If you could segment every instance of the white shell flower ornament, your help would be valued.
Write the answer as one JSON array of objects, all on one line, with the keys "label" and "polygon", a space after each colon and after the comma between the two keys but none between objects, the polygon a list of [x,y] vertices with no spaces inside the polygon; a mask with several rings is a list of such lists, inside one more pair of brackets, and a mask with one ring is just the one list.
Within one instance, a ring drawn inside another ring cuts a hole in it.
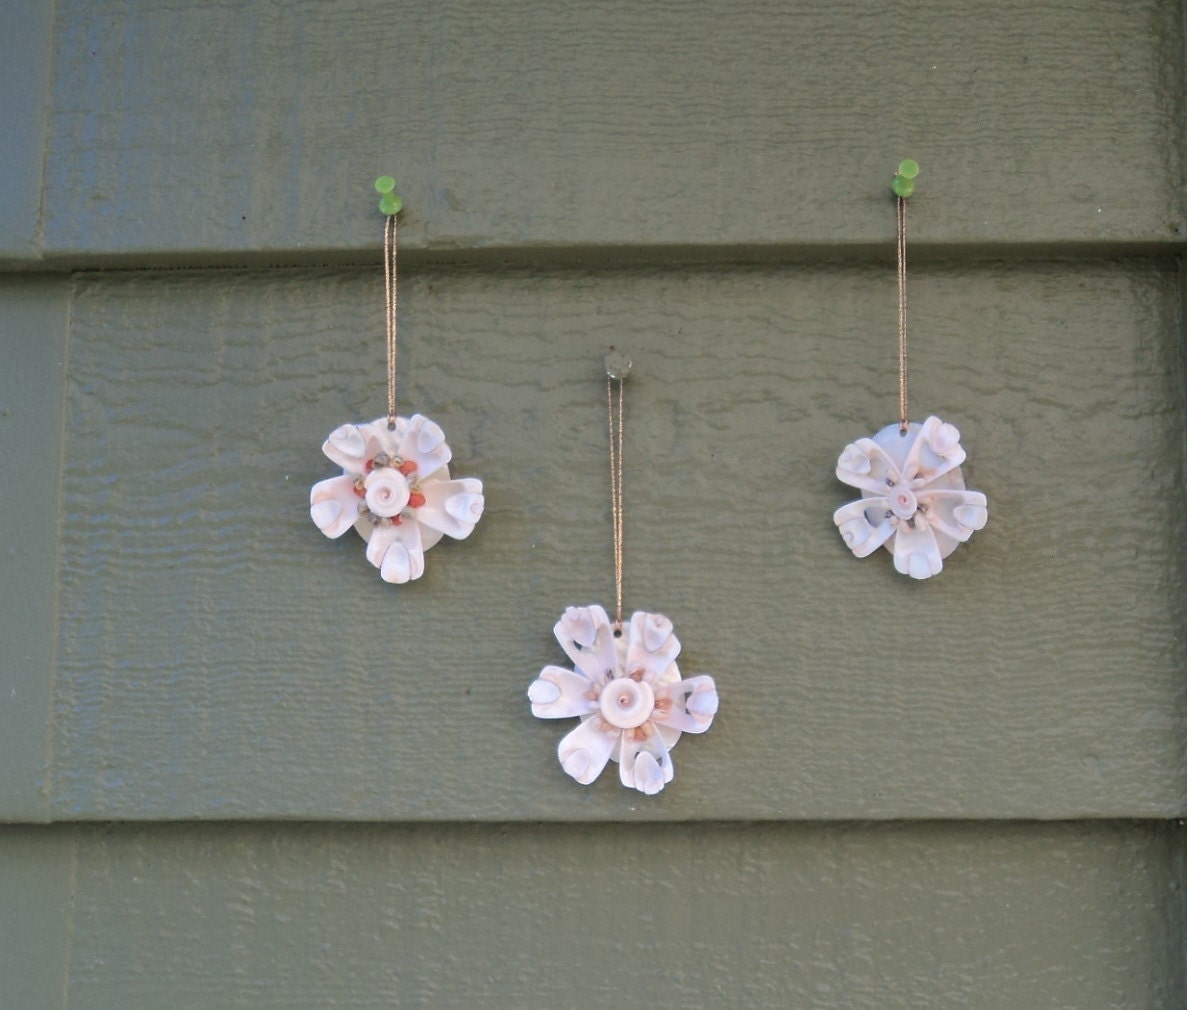
[{"label": "white shell flower ornament", "polygon": [[553,629],[555,637],[573,664],[573,670],[548,664],[527,689],[533,715],[542,719],[579,718],[582,722],[560,741],[557,754],[563,770],[580,784],[592,784],[611,760],[618,763],[621,784],[650,796],[660,792],[675,776],[670,751],[683,732],[702,733],[709,728],[720,704],[713,677],[703,675],[682,679],[676,663],[681,647],[670,620],[662,614],[636,611],[627,623],[623,621],[623,541],[625,510],[623,491],[623,383],[631,368],[630,357],[613,347],[605,358],[610,451],[612,542],[614,562],[616,607],[613,621],[601,606],[568,607]]},{"label": "white shell flower ornament", "polygon": [[557,755],[565,772],[581,784],[591,784],[611,760],[618,762],[621,784],[652,796],[662,790],[674,774],[670,751],[683,732],[701,733],[709,728],[719,705],[714,679],[706,674],[682,679],[675,660],[681,649],[670,619],[660,614],[637,611],[619,635],[603,607],[569,607],[553,630],[557,640],[574,665],[572,670],[549,664],[529,687],[532,714],[542,719],[579,717],[583,721],[560,741]]},{"label": "white shell flower ornament", "polygon": [[366,556],[385,582],[400,584],[420,578],[424,570],[424,553],[447,535],[460,540],[469,536],[484,510],[483,483],[475,478],[451,479],[448,467],[452,453],[440,426],[418,413],[408,418],[396,414],[397,298],[396,269],[398,234],[397,216],[403,205],[391,176],[381,176],[374,185],[381,194],[380,209],[385,215],[384,248],[387,372],[387,415],[369,423],[341,425],[329,434],[321,449],[342,471],[341,475],[320,481],[310,491],[310,514],[315,524],[328,537],[337,539],[353,527],[367,541]]},{"label": "white shell flower ornament", "polygon": [[894,555],[895,570],[920,580],[941,572],[943,559],[988,522],[987,499],[983,493],[966,489],[960,466],[967,456],[959,442],[959,431],[933,415],[921,424],[911,423],[903,431],[898,423],[887,426],[871,438],[863,438],[845,447],[835,468],[838,479],[862,491],[862,497],[836,510],[833,519],[846,543],[857,557],[864,558],[883,546]]},{"label": "white shell flower ornament", "polygon": [[906,255],[907,198],[914,192],[919,166],[913,159],[902,160],[890,186],[896,198],[899,420],[870,437],[851,442],[840,455],[835,472],[839,480],[862,491],[862,497],[834,511],[833,519],[848,547],[861,559],[884,547],[893,554],[895,570],[920,581],[941,572],[943,559],[988,523],[987,497],[979,491],[967,490],[960,467],[966,458],[957,427],[931,415],[921,424],[908,421]]},{"label": "white shell flower ornament", "polygon": [[418,413],[411,418],[397,417],[392,431],[386,417],[362,425],[346,424],[334,430],[322,446],[324,454],[343,469],[342,475],[318,482],[311,490],[311,518],[326,536],[337,539],[353,526],[367,542],[366,556],[385,582],[398,584],[419,578],[424,572],[424,553],[447,535],[459,540],[468,537],[482,514],[484,503],[482,482],[474,478],[450,479],[448,464],[452,454],[439,425]]}]

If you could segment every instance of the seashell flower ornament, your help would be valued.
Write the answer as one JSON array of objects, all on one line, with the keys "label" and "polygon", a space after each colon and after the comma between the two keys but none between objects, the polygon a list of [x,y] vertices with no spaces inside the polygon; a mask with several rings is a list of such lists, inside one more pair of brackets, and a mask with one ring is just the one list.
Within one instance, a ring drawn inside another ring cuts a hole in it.
[{"label": "seashell flower ornament", "polygon": [[914,192],[920,166],[912,159],[902,160],[890,185],[896,199],[896,224],[898,307],[898,353],[899,421],[845,447],[835,468],[838,479],[862,491],[862,497],[834,511],[833,519],[848,547],[861,559],[884,547],[893,554],[895,570],[920,581],[941,572],[943,559],[987,524],[987,498],[982,492],[967,490],[960,468],[966,457],[957,427],[931,415],[921,424],[908,421],[907,370],[907,281],[906,258],[907,198]]},{"label": "seashell flower ornament", "polygon": [[957,428],[933,415],[921,424],[911,422],[903,430],[898,423],[887,426],[871,438],[862,438],[848,445],[839,458],[836,470],[838,479],[862,491],[862,497],[836,510],[833,519],[846,543],[857,557],[864,558],[883,546],[893,554],[896,571],[921,580],[941,572],[943,559],[988,522],[987,499],[983,493],[966,489],[960,466],[966,457]]},{"label": "seashell flower ornament", "polygon": [[424,553],[447,535],[459,540],[469,536],[484,510],[483,483],[475,478],[450,479],[451,450],[439,425],[418,413],[408,418],[396,414],[397,274],[398,215],[403,205],[390,175],[376,179],[380,210],[385,214],[384,245],[388,415],[366,424],[344,424],[332,431],[321,448],[327,457],[342,468],[342,475],[317,482],[310,492],[310,514],[315,524],[328,537],[337,538],[353,527],[367,541],[366,556],[385,582],[400,584],[419,578],[424,572]]},{"label": "seashell flower ornament", "polygon": [[610,458],[612,538],[615,576],[615,617],[613,622],[601,606],[568,607],[553,629],[555,637],[572,662],[573,670],[547,665],[527,689],[533,716],[546,719],[577,717],[582,722],[559,742],[558,757],[564,771],[580,784],[591,785],[611,760],[618,763],[621,784],[651,796],[661,791],[675,776],[670,751],[683,732],[702,733],[709,728],[720,704],[713,677],[703,675],[682,679],[676,661],[681,648],[670,620],[663,614],[635,611],[628,622],[623,622],[624,470],[623,383],[631,368],[630,357],[613,346],[605,359]]},{"label": "seashell flower ornament", "polygon": [[344,424],[332,432],[322,446],[324,454],[343,469],[342,475],[315,483],[310,495],[311,518],[326,536],[337,539],[353,526],[367,542],[366,556],[385,582],[400,584],[419,578],[424,572],[424,552],[448,535],[456,539],[468,538],[484,509],[483,482],[475,478],[450,479],[448,465],[452,454],[439,425],[418,413],[411,418],[397,417],[390,431],[387,416],[362,425]]},{"label": "seashell flower ornament", "polygon": [[713,677],[703,675],[682,679],[675,660],[681,649],[670,619],[658,613],[635,612],[624,630],[619,634],[601,605],[568,608],[554,627],[555,637],[574,665],[573,670],[547,665],[529,688],[532,714],[543,719],[578,717],[583,721],[560,741],[557,754],[564,771],[581,784],[591,784],[611,760],[618,762],[621,784],[652,796],[661,791],[674,775],[670,751],[683,732],[701,733],[708,729],[718,708],[718,697]]}]

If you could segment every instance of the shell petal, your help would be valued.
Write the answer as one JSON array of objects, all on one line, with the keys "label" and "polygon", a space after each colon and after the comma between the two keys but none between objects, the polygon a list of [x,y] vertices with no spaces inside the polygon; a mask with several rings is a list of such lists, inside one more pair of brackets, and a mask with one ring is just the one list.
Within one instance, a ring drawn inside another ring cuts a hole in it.
[{"label": "shell petal", "polygon": [[626,672],[632,672],[640,668],[644,670],[649,681],[653,681],[665,674],[673,664],[681,649],[681,644],[673,632],[672,622],[662,614],[637,611],[630,618],[626,656]]},{"label": "shell petal", "polygon": [[617,648],[612,626],[604,609],[596,605],[585,607],[569,607],[553,629],[559,643],[576,667],[591,680],[599,684],[613,677],[619,666]]},{"label": "shell petal", "polygon": [[457,539],[468,538],[484,509],[483,486],[481,480],[474,478],[460,478],[462,479],[426,481],[420,486],[426,501],[416,512],[417,520],[427,526]]},{"label": "shell petal", "polygon": [[533,715],[540,717],[545,717],[537,710],[537,706],[546,706],[558,700],[561,696],[561,689],[556,683],[540,678],[535,681],[529,686],[528,697],[533,706]]},{"label": "shell petal", "polygon": [[929,416],[920,427],[909,449],[902,471],[914,487],[926,487],[947,473],[959,467],[965,461],[966,453],[959,443],[959,430],[935,416]]},{"label": "shell petal", "polygon": [[584,647],[592,646],[600,628],[609,624],[608,616],[603,608],[597,605],[593,605],[586,607],[568,607],[555,627],[553,632],[563,648],[567,639]]},{"label": "shell petal", "polygon": [[354,480],[346,475],[322,480],[312,487],[310,497],[310,511],[311,517],[320,530],[328,537],[336,539],[352,527],[358,518],[358,498],[354,491]]},{"label": "shell petal", "polygon": [[857,445],[850,443],[842,452],[838,460],[837,468],[848,473],[864,476],[870,472],[872,465],[870,457]]},{"label": "shell petal", "polygon": [[833,519],[847,545],[857,557],[862,558],[869,556],[887,541],[894,533],[896,526],[895,518],[886,514],[890,511],[888,498],[871,497],[856,500],[845,505],[835,511]]},{"label": "shell petal", "polygon": [[344,424],[333,430],[322,445],[323,452],[330,459],[345,470],[356,474],[362,472],[367,450],[365,434],[355,424]]},{"label": "shell petal", "polygon": [[444,431],[433,421],[418,414],[411,419],[411,427],[416,428],[416,438],[418,450],[423,453],[431,453],[445,443]]},{"label": "shell petal", "polygon": [[385,582],[396,584],[404,584],[412,579],[412,561],[406,546],[398,541],[389,544],[385,549],[379,566],[381,577]]},{"label": "shell petal", "polygon": [[330,538],[336,538],[346,532],[354,523],[349,522],[350,516],[346,514],[342,504],[338,499],[328,498],[313,503],[310,508],[311,518],[323,533]]},{"label": "shell petal", "polygon": [[842,482],[873,494],[884,494],[889,482],[897,483],[902,479],[899,466],[883,446],[873,439],[862,438],[847,446],[838,460],[836,476]]},{"label": "shell petal", "polygon": [[378,526],[374,528],[368,540],[366,555],[369,562],[380,570],[381,577],[386,583],[403,584],[423,576],[424,558],[419,528],[416,523],[405,523],[398,526],[384,527]]},{"label": "shell petal", "polygon": [[928,507],[928,521],[937,530],[961,542],[967,541],[975,531],[982,529],[987,523],[988,516],[986,496],[980,492],[965,490],[944,490],[921,493],[920,501]]},{"label": "shell petal", "polygon": [[893,542],[894,564],[897,571],[916,579],[925,579],[940,572],[942,568],[942,557],[935,535],[928,524],[917,517],[913,528],[905,523],[899,523]]},{"label": "shell petal", "polygon": [[584,721],[561,740],[558,746],[558,758],[566,773],[582,784],[590,784],[595,780],[608,763],[621,735],[619,731],[609,732],[601,728],[602,722],[598,717],[594,717]]},{"label": "shell petal", "polygon": [[[647,651],[656,652],[668,641],[673,634],[674,629],[672,621],[664,615],[656,613],[646,614],[642,624],[642,636],[643,644]],[[635,623],[632,617],[632,626]]]},{"label": "shell petal", "polygon": [[654,795],[661,792],[667,780],[659,764],[651,753],[643,751],[636,756],[633,774],[635,788],[647,795]]},{"label": "shell petal", "polygon": [[478,486],[479,491],[468,491],[453,495],[445,500],[445,511],[451,516],[460,522],[466,523],[471,529],[481,516],[484,508],[484,497],[481,493],[481,481],[471,481]]},{"label": "shell petal", "polygon": [[556,666],[546,666],[529,688],[528,695],[532,703],[532,714],[539,718],[562,718],[588,715],[598,709],[598,701],[587,697],[591,684],[589,679],[576,672]]},{"label": "shell petal", "polygon": [[403,458],[414,461],[417,465],[419,478],[424,479],[431,476],[448,464],[451,458],[451,451],[444,439],[444,434],[439,425],[419,413],[410,418],[399,442],[398,452]]},{"label": "shell petal", "polygon": [[954,517],[963,527],[971,531],[981,530],[987,524],[988,516],[987,503],[983,504],[969,503],[958,507],[954,511]]},{"label": "shell petal", "polygon": [[645,739],[639,739],[635,733],[624,733],[619,757],[620,765],[620,780],[623,785],[651,795],[658,793],[674,776],[674,769],[668,748],[658,733],[653,733]]},{"label": "shell petal", "polygon": [[[706,675],[699,675],[671,684],[661,685],[656,689],[657,711],[653,718],[657,724],[674,728],[691,733],[702,733],[709,729],[718,709],[719,699],[713,678]],[[667,700],[671,703],[661,712],[663,700]]]}]

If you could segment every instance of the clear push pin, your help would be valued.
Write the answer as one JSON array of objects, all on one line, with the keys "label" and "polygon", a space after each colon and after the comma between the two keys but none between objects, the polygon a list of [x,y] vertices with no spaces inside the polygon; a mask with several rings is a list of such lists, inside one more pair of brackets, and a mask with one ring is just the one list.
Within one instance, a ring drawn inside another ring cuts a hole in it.
[{"label": "clear push pin", "polygon": [[604,365],[606,374],[610,379],[622,381],[626,379],[632,367],[632,361],[627,352],[612,346],[604,357]]}]

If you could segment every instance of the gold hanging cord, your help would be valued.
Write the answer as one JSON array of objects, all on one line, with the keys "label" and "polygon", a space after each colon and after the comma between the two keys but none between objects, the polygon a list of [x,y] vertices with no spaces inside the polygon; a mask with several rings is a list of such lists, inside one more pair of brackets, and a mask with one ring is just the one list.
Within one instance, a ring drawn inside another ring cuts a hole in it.
[{"label": "gold hanging cord", "polygon": [[380,194],[379,209],[385,215],[383,259],[385,286],[387,373],[387,409],[389,430],[395,430],[397,415],[396,390],[397,342],[397,267],[398,245],[398,215],[403,206],[402,198],[395,191],[395,179],[390,176],[381,176],[375,180],[375,190]]},{"label": "gold hanging cord", "polygon": [[907,200],[902,197],[896,197],[897,241],[898,326],[898,362],[900,430],[905,434],[908,426],[907,355],[906,226],[907,212]]},{"label": "gold hanging cord", "polygon": [[394,213],[386,217],[384,233],[384,266],[385,288],[387,368],[387,408],[389,429],[394,429],[396,422],[397,311],[398,292],[397,287],[398,218]]},{"label": "gold hanging cord", "polygon": [[621,632],[623,607],[623,553],[624,533],[623,458],[624,436],[624,383],[631,367],[631,359],[625,354],[612,346],[605,359],[609,441],[613,556],[615,579],[615,632]]},{"label": "gold hanging cord", "polygon": [[898,306],[898,370],[899,392],[899,423],[901,433],[906,435],[908,427],[907,362],[907,275],[906,252],[907,230],[907,200],[915,190],[915,180],[919,173],[919,164],[912,159],[904,159],[900,163],[890,185],[896,199],[896,243]]}]

